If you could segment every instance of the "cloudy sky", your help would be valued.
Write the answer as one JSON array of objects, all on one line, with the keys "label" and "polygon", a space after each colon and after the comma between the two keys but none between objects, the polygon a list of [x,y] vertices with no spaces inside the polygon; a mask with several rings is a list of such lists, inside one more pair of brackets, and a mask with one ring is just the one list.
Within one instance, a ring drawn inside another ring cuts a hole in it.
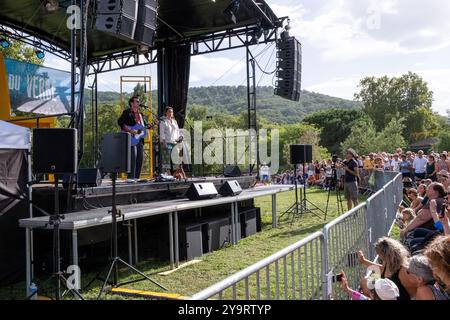
[{"label": "cloudy sky", "polygon": [[[266,0],[278,16],[290,16],[292,32],[303,44],[303,89],[343,98],[352,99],[360,79],[366,76],[397,76],[410,71],[416,72],[426,80],[435,94],[434,110],[444,115],[450,106],[450,1],[432,0],[425,2],[421,0]],[[244,85],[246,80],[245,69],[245,51],[241,49],[194,57],[191,68],[191,86],[228,85]],[[156,82],[156,66],[146,66],[137,68],[110,73],[100,76],[100,90],[119,90],[118,80],[120,75],[151,75]],[[261,53],[258,58],[262,67],[269,71],[275,69],[275,54],[273,46],[260,45],[252,48],[255,55]],[[259,74],[257,80],[260,85],[272,85],[273,77]],[[64,63],[49,56],[47,63],[56,66],[64,67]]]}]

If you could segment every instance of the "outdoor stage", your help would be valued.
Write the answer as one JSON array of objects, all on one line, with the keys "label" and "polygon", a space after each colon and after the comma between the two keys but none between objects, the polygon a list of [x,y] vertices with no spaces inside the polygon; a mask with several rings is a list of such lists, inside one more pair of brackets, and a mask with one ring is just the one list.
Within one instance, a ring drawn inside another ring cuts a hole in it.
[{"label": "outdoor stage", "polygon": [[[176,199],[182,197],[192,183],[199,182],[205,183],[212,182],[218,190],[224,182],[229,181],[236,180],[244,190],[251,187],[255,180],[255,176],[242,176],[234,178],[216,177],[191,178],[182,181],[164,182],[143,182],[130,184],[120,180],[117,181],[116,190],[116,203],[119,205],[125,205],[145,202]],[[73,212],[83,210],[87,210],[111,206],[112,200],[112,185],[111,180],[103,180],[101,186],[92,188],[79,188],[70,192],[71,203],[67,211],[68,190],[61,188],[59,192],[60,206],[64,212]],[[33,187],[33,200],[36,205],[47,211],[52,212],[54,205],[54,185],[37,185]],[[34,215],[41,215],[38,211],[34,209]]]},{"label": "outdoor stage", "polygon": [[[202,211],[211,208],[219,215],[221,206],[229,218],[231,235],[230,244],[236,245],[241,237],[241,226],[240,205],[248,200],[252,201],[256,198],[271,196],[272,200],[272,226],[276,228],[277,220],[276,194],[293,190],[293,186],[268,186],[244,190],[240,195],[229,197],[218,197],[213,199],[196,201],[190,201],[186,198],[182,198],[119,206],[122,215],[117,219],[128,231],[128,258],[130,264],[137,264],[139,255],[138,236],[138,220],[158,216],[168,217],[165,225],[161,224],[157,227],[167,229],[169,248],[170,265],[172,269],[179,266],[180,260],[179,254],[180,250],[179,219],[182,220],[184,215],[195,210],[195,220],[201,220]],[[65,215],[65,219],[61,221],[60,230],[71,233],[72,245],[71,265],[79,265],[79,232],[85,230],[103,226],[110,226],[112,222],[111,214],[106,207],[93,210],[76,212]],[[26,262],[27,274],[31,274],[33,267],[33,229],[44,229],[51,230],[52,226],[48,226],[48,217],[38,217],[20,220],[20,226],[26,230],[26,249],[27,257]]]}]

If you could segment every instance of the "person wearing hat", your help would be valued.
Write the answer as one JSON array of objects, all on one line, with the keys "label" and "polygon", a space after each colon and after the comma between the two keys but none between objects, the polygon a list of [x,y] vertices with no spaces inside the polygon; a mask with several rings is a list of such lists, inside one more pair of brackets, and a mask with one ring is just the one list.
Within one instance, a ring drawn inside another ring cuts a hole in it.
[{"label": "person wearing hat", "polygon": [[358,156],[355,150],[351,149],[347,149],[346,160],[341,164],[336,167],[340,168],[345,170],[345,178],[344,191],[345,197],[347,201],[348,210],[350,210],[358,205],[359,192],[358,188],[359,168],[358,163],[354,160]]},{"label": "person wearing hat", "polygon": [[377,280],[369,278],[368,281],[368,287],[371,291],[371,297],[368,297],[348,287],[348,281],[344,273],[342,273],[342,289],[348,293],[352,300],[360,300],[364,301],[369,300],[387,300],[385,301],[394,300],[392,301],[398,300],[400,295],[399,290],[395,283],[388,279],[377,279]]}]

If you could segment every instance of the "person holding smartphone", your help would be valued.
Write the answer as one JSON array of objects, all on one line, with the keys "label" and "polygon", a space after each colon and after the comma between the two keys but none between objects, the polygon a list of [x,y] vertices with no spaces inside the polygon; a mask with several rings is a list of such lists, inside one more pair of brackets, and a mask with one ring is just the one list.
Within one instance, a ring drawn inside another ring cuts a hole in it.
[{"label": "person holding smartphone", "polygon": [[400,296],[400,291],[396,284],[392,281],[388,279],[379,279],[375,281],[374,285],[370,289],[370,294],[367,296],[357,291],[350,288],[348,284],[348,280],[344,272],[340,275],[340,280],[342,288],[349,296],[353,300],[361,301],[374,300],[390,300],[394,301],[399,300]]}]

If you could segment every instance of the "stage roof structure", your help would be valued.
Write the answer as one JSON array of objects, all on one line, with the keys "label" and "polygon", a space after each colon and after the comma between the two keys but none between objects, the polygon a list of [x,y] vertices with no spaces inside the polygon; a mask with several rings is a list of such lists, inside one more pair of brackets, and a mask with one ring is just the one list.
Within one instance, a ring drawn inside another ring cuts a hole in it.
[{"label": "stage roof structure", "polygon": [[[191,43],[197,39],[221,32],[228,33],[232,30],[258,25],[265,29],[272,29],[281,26],[279,20],[267,3],[262,0],[239,0],[240,8],[236,15],[236,24],[223,13],[233,0],[159,0],[158,25],[155,41],[155,47],[160,43],[166,42],[177,43]],[[0,36],[5,36],[26,42],[31,45],[45,49],[67,60],[70,59],[71,32],[66,25],[68,17],[67,8],[72,4],[72,0],[58,0],[59,6],[57,11],[49,13],[43,7],[44,0],[2,0],[0,4]],[[87,57],[90,64],[123,52],[138,53],[136,44],[122,40],[114,36],[93,29],[94,13],[93,5],[95,1],[91,0],[90,5],[87,24],[88,28],[88,53]]]}]

